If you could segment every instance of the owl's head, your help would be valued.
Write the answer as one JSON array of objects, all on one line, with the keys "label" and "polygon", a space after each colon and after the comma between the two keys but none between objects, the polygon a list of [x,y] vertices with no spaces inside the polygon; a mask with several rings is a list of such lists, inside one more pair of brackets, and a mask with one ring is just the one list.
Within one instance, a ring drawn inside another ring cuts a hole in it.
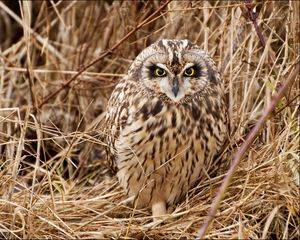
[{"label": "owl's head", "polygon": [[140,82],[141,85],[145,90],[150,92],[158,97],[162,97],[172,101],[179,102],[187,97],[191,97],[195,94],[199,93],[204,90],[204,89],[220,82],[218,73],[214,63],[207,53],[188,40],[170,40],[164,39],[156,42],[145,49],[138,55],[129,70],[129,79]]}]

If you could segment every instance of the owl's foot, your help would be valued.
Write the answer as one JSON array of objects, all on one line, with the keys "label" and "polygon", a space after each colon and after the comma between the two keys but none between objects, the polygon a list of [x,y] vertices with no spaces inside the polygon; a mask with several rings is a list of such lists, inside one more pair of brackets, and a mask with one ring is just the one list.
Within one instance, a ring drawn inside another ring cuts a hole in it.
[{"label": "owl's foot", "polygon": [[166,216],[166,202],[164,201],[159,201],[152,204],[152,213],[153,219],[154,221],[163,220]]}]

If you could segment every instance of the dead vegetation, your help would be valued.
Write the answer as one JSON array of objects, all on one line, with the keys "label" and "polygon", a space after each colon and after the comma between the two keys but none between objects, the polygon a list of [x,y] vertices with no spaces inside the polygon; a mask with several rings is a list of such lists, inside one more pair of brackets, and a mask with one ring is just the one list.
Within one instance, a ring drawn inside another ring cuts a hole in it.
[{"label": "dead vegetation", "polygon": [[[0,1],[0,217],[0,238],[119,238],[188,239],[196,237],[235,152],[270,103],[272,95],[277,91],[299,61],[299,1],[264,1],[246,4],[242,1],[172,1],[165,8],[162,1],[77,1]],[[216,61],[226,86],[230,101],[229,108],[231,123],[230,143],[222,157],[224,163],[220,168],[219,175],[191,190],[184,200],[175,207],[165,223],[155,226],[147,209],[137,210],[128,205],[124,193],[113,176],[108,172],[98,131],[108,98],[115,84],[126,72],[131,62],[143,48],[160,38],[188,38],[208,51]],[[299,238],[300,213],[299,200],[299,76],[279,103],[240,163],[214,220],[208,230],[206,238],[266,238],[270,239]]]}]

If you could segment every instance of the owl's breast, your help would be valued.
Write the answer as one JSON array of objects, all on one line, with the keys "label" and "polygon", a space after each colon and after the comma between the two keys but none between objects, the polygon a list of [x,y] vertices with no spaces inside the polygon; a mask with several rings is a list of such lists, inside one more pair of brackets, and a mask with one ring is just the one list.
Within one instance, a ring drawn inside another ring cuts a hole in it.
[{"label": "owl's breast", "polygon": [[[134,107],[129,110],[127,121],[120,130],[119,136],[115,146],[119,155],[126,155],[125,160],[128,161],[132,157],[137,159],[141,166],[149,162],[153,162],[149,170],[153,170],[171,159],[182,155],[187,156],[184,158],[190,158],[189,155],[196,155],[200,152],[203,152],[204,147],[214,149],[216,146],[216,140],[211,137],[214,130],[207,129],[207,125],[203,110],[201,110],[201,106],[194,103],[177,105],[166,104],[156,97],[152,99],[140,101],[133,105]],[[124,161],[124,157],[120,157],[120,162]]]},{"label": "owl's breast", "polygon": [[199,178],[203,170],[209,171],[212,166],[212,158],[216,153],[220,147],[220,142],[224,137],[223,126],[217,126],[221,121],[218,116],[213,117],[207,108],[203,107],[202,102],[194,101],[190,103],[177,105],[166,104],[157,98],[138,101],[131,103],[131,107],[128,111],[128,117],[125,124],[121,128],[118,137],[115,142],[116,159],[116,163],[118,167],[118,177],[120,182],[123,187],[133,194],[138,192],[146,182],[152,186],[156,186],[159,192],[163,193],[168,202],[173,202],[186,192]]}]

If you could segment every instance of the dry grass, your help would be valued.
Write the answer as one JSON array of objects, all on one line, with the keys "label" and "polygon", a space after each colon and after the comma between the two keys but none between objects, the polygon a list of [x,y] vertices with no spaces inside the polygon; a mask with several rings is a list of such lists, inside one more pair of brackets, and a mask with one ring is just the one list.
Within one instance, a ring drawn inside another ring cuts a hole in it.
[{"label": "dry grass", "polygon": [[[247,14],[244,2],[222,1],[193,2],[173,1],[157,16],[153,17],[125,39],[121,39],[162,5],[159,1],[151,2],[101,1],[84,2],[68,1],[9,1],[0,3],[0,224],[0,238],[152,238],[157,239],[194,238],[205,218],[234,153],[270,102],[271,97],[291,71],[293,66],[299,59],[299,1],[265,2],[256,2],[257,24],[267,44],[264,49]],[[222,157],[224,163],[220,168],[219,176],[199,185],[190,191],[185,200],[178,204],[166,222],[157,226],[153,225],[149,210],[134,210],[128,205],[123,191],[118,185],[116,178],[110,176],[106,166],[102,143],[97,134],[109,95],[117,81],[125,74],[132,60],[144,47],[160,38],[188,38],[210,52],[217,63],[229,93],[231,122],[230,144]],[[281,101],[238,167],[218,212],[206,236],[210,238],[299,238],[300,213],[299,200],[299,77]],[[121,44],[70,83],[66,84],[78,71],[117,43]],[[58,93],[45,102],[45,98],[59,89]],[[32,108],[44,103],[35,113]]]}]

